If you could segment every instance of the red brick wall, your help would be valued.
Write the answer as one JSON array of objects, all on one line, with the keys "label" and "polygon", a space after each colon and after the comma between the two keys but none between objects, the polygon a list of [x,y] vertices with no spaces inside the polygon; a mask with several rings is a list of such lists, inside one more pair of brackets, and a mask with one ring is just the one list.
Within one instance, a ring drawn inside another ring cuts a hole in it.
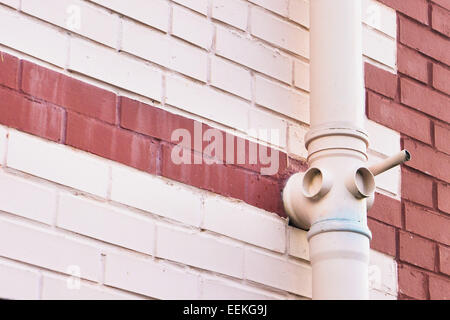
[{"label": "red brick wall", "polygon": [[378,197],[375,204],[377,214],[370,213],[369,225],[375,235],[372,245],[375,249],[394,255],[398,261],[399,291],[399,299],[450,299],[450,123],[450,0],[379,0],[398,11],[398,76],[366,64],[367,114],[369,118],[402,133],[402,146],[412,153],[412,160],[402,167],[402,199],[400,203],[385,197]]}]

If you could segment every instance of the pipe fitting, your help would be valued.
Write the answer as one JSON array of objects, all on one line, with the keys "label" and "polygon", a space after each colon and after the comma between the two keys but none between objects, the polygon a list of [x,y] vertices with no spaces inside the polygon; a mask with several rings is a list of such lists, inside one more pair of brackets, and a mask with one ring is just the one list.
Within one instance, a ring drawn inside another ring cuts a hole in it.
[{"label": "pipe fitting", "polygon": [[302,192],[305,197],[311,200],[316,201],[320,200],[323,197],[329,192],[333,184],[332,179],[329,174],[325,171],[315,167],[312,167],[305,172],[302,178]]},{"label": "pipe fitting", "polygon": [[367,167],[361,167],[355,170],[354,174],[349,177],[346,182],[346,186],[349,191],[353,195],[358,199],[363,199],[371,197],[374,193],[376,188],[374,175],[372,173]]}]

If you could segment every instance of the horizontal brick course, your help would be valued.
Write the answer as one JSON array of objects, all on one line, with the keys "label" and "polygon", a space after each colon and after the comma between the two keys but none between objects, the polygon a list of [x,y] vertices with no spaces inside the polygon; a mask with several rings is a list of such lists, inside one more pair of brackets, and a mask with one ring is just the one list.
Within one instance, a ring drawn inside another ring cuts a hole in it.
[{"label": "horizontal brick course", "polygon": [[428,60],[418,52],[400,44],[398,44],[397,51],[397,63],[398,71],[416,79],[427,84],[428,80]]},{"label": "horizontal brick course", "polygon": [[414,172],[403,167],[402,170],[402,182],[401,186],[402,190],[402,196],[404,199],[424,205],[424,206],[433,207],[433,179],[429,177],[424,174]]},{"label": "horizontal brick course", "polygon": [[368,216],[375,219],[396,227],[401,227],[401,202],[397,200],[379,193],[376,193],[375,200],[374,204],[368,213]]},{"label": "horizontal brick course", "polygon": [[423,268],[433,271],[435,266],[435,253],[436,255],[435,243],[429,240],[421,238],[411,233],[400,231],[399,236],[399,252],[400,260],[404,261]]},{"label": "horizontal brick course", "polygon": [[450,214],[450,185],[446,185],[438,183],[437,188],[437,197],[438,201],[437,202],[438,209],[446,213]]},{"label": "horizontal brick course", "polygon": [[368,218],[368,226],[372,233],[373,237],[370,245],[372,249],[383,252],[392,256],[396,256],[396,231],[394,227],[381,223],[373,219]]},{"label": "horizontal brick course", "polygon": [[430,299],[433,300],[450,300],[450,281],[441,277],[430,276],[429,279],[429,283]]},{"label": "horizontal brick course", "polygon": [[449,68],[437,64],[433,64],[433,77],[432,81],[433,85],[434,88],[443,92],[449,95],[450,95],[450,72]]},{"label": "horizontal brick course", "polygon": [[11,55],[1,52],[0,53],[0,85],[4,85],[14,89],[18,89],[19,63],[19,59]]},{"label": "horizontal brick course", "polygon": [[390,7],[410,17],[411,17],[424,24],[428,24],[428,4],[427,0],[406,0],[408,1],[402,0],[378,0]]},{"label": "horizontal brick course", "polygon": [[448,247],[440,245],[439,248],[439,270],[440,272],[450,276],[450,247]]},{"label": "horizontal brick course", "polygon": [[448,37],[450,37],[450,14],[449,10],[447,10],[438,6],[432,5],[432,28],[437,31],[447,36]]},{"label": "horizontal brick course", "polygon": [[366,88],[370,89],[383,95],[393,99],[395,98],[397,91],[397,76],[394,74],[379,68],[369,63],[365,63],[365,82]]},{"label": "horizontal brick course", "polygon": [[402,264],[400,264],[398,269],[399,293],[415,299],[427,299],[428,295],[427,282],[427,276],[422,272],[419,269]]}]

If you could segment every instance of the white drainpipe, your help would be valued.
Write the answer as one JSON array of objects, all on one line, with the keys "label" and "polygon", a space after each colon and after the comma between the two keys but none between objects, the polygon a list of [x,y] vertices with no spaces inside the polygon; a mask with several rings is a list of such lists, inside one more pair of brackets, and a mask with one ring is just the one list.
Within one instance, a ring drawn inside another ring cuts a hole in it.
[{"label": "white drainpipe", "polygon": [[368,299],[368,276],[369,244],[371,237],[371,233],[367,226],[367,211],[373,202],[375,187],[374,176],[409,159],[409,154],[405,151],[371,168],[366,168],[368,137],[364,129],[365,117],[362,48],[361,1],[349,0],[310,0],[310,70],[311,94],[310,129],[305,138],[305,144],[308,151],[308,161],[309,169],[304,173],[297,173],[289,179],[283,192],[284,205],[292,224],[302,229],[309,230],[308,235],[312,268],[312,289],[313,299]]}]

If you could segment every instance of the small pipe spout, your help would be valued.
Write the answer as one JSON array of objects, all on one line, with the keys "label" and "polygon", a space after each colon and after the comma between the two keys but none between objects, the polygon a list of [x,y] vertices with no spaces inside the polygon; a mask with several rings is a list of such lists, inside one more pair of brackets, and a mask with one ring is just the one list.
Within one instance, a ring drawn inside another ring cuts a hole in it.
[{"label": "small pipe spout", "polygon": [[410,153],[406,150],[402,150],[402,151],[380,162],[369,167],[369,169],[375,177],[376,176],[384,172],[411,159],[411,157]]}]

